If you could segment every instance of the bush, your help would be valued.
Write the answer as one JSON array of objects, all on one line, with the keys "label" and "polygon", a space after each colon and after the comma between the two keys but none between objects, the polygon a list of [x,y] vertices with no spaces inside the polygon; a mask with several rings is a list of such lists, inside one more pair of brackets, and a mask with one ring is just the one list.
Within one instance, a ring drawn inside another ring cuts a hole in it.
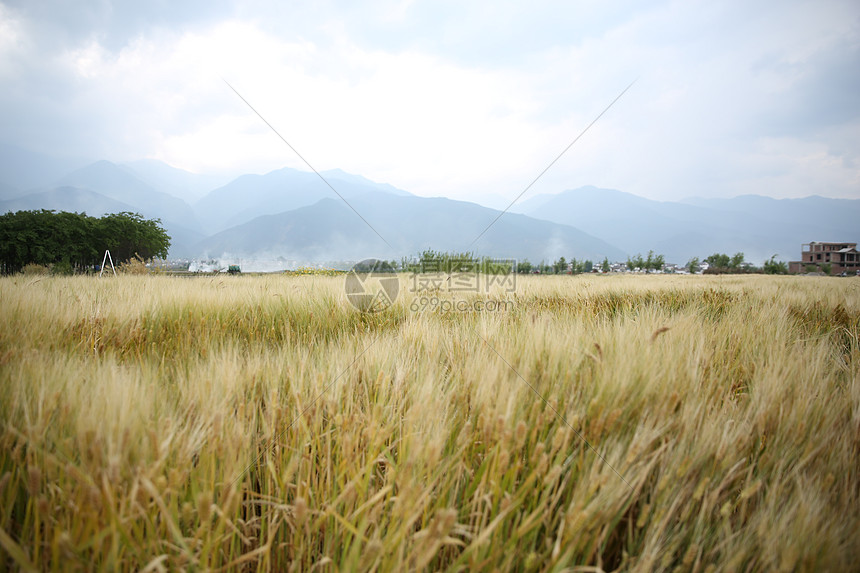
[{"label": "bush", "polygon": [[69,276],[75,273],[70,262],[66,261],[61,261],[51,265],[50,269],[51,275],[64,276]]},{"label": "bush", "polygon": [[764,262],[763,269],[766,274],[788,274],[788,266],[786,262],[782,261],[777,261],[774,256],[769,260]]},{"label": "bush", "polygon": [[117,266],[117,272],[124,274],[137,275],[144,275],[149,273],[149,270],[141,257],[136,254],[134,258],[130,259],[128,262],[122,263]]},{"label": "bush", "polygon": [[31,263],[23,266],[22,273],[25,275],[47,275],[50,273],[50,269],[46,266],[38,264]]}]

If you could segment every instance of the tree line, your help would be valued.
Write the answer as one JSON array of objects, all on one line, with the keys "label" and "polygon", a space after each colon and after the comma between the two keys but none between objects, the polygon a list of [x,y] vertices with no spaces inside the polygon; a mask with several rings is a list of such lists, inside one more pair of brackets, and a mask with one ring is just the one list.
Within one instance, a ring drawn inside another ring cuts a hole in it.
[{"label": "tree line", "polygon": [[81,213],[59,212],[44,210],[37,210],[10,212],[0,216],[0,273],[8,275],[19,272],[28,264],[46,265],[67,273],[94,271],[101,263],[106,249],[110,251],[114,263],[127,262],[136,257],[147,261],[154,257],[166,258],[170,244],[170,238],[162,227],[159,219],[144,219],[140,214],[128,212],[109,214],[97,218]]},{"label": "tree line", "polygon": [[[392,272],[401,271],[414,273],[435,272],[453,272],[468,269],[490,274],[515,272],[519,274],[578,274],[596,272],[608,273],[613,269],[608,258],[596,263],[590,260],[567,259],[562,257],[550,263],[543,261],[534,264],[525,259],[516,261],[491,259],[487,257],[480,257],[472,253],[457,253],[439,252],[429,249],[410,260],[404,257],[399,264],[395,261],[385,262],[386,269]],[[757,267],[746,261],[743,251],[730,256],[722,253],[715,253],[702,260],[697,257],[690,259],[684,267],[692,274],[698,273],[707,263],[706,274],[746,273],[788,274],[788,266],[786,262],[776,260],[776,255],[765,261],[762,267]],[[626,259],[626,269],[630,271],[659,272],[666,268],[665,256],[650,250],[645,258],[640,254]]]},{"label": "tree line", "polygon": [[[509,274],[514,272],[515,261],[506,259],[497,259],[468,252],[461,253],[436,251],[432,249],[427,249],[418,255],[417,259],[410,260],[405,257],[402,258],[399,267],[400,271],[412,273],[444,273],[449,274],[459,272],[478,272],[486,274]],[[398,270],[398,265],[394,260],[387,264],[393,270]]]},{"label": "tree line", "polygon": [[[776,255],[765,261],[761,268],[755,266],[745,260],[745,256],[743,252],[738,252],[731,256],[723,253],[714,253],[703,260],[702,263],[707,263],[708,267],[704,272],[707,274],[731,274],[754,273],[777,274],[788,274],[788,266],[786,262],[776,260]],[[698,258],[693,258],[686,264],[691,273],[696,272],[699,268],[701,264]]]}]

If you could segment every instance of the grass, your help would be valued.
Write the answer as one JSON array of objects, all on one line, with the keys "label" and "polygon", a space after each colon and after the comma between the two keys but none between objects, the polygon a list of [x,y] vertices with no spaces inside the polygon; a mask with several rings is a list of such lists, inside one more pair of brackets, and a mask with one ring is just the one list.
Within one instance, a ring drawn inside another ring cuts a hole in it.
[{"label": "grass", "polygon": [[489,298],[514,302],[505,312],[438,313],[410,311],[406,276],[397,303],[383,314],[359,314],[344,300],[343,277],[318,275],[181,278],[163,276],[47,277],[21,275],[0,280],[0,568],[48,570],[492,570],[557,571],[585,566],[609,571],[848,570],[860,559],[860,280],[819,277],[573,276],[520,278],[515,293],[492,292]]}]

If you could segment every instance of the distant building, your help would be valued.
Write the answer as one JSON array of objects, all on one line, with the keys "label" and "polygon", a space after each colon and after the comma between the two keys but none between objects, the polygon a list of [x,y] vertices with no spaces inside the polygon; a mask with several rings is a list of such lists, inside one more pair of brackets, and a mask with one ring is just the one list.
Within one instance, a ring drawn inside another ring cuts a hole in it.
[{"label": "distant building", "polygon": [[812,242],[802,245],[801,261],[793,261],[789,263],[789,272],[794,273],[806,272],[810,267],[814,267],[816,271],[821,270],[822,265],[830,265],[830,273],[834,275],[845,273],[853,275],[860,269],[860,254],[857,250],[857,243]]}]

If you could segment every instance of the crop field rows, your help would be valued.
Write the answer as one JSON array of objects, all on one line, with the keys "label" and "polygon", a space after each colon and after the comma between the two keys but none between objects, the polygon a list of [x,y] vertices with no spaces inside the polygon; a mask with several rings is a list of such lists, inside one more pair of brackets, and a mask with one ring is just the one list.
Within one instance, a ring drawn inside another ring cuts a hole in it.
[{"label": "crop field rows", "polygon": [[361,314],[346,301],[343,276],[226,276],[189,279],[165,276],[43,277],[19,276],[0,278],[0,569],[71,570],[272,570],[276,571],[433,570],[608,571],[848,570],[860,564],[860,279],[756,276],[519,276],[514,292],[497,291],[466,296],[510,303],[495,312],[415,312],[405,286],[391,309]]}]

